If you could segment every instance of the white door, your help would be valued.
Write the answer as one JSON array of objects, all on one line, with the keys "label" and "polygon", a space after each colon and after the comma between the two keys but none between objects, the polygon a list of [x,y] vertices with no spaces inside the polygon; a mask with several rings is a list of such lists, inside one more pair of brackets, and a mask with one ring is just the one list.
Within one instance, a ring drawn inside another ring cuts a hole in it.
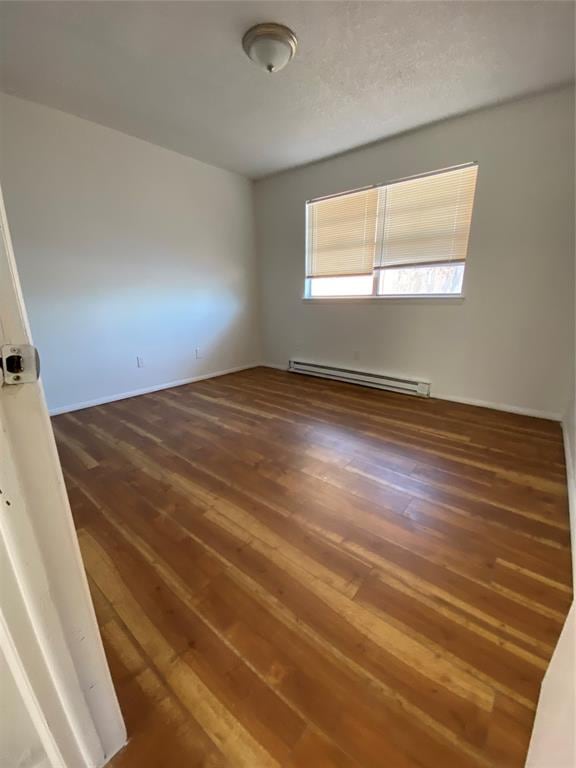
[{"label": "white door", "polygon": [[[105,764],[126,741],[125,728],[108,669],[82,563],[41,383],[0,384],[0,662],[0,695],[18,700],[0,699],[4,727],[0,733],[9,745],[0,743],[0,768],[46,765],[56,768],[95,768]],[[14,259],[2,195],[0,191],[0,346],[32,343]],[[30,738],[29,745],[14,742]]]}]

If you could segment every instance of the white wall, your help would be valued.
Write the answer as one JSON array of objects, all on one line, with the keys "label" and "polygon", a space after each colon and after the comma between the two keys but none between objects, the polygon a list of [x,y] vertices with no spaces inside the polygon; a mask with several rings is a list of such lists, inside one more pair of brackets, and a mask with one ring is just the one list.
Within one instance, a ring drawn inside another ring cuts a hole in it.
[{"label": "white wall", "polygon": [[[251,183],[245,178],[58,111],[9,96],[0,96],[0,174],[16,256],[34,338],[43,358],[43,378],[49,406],[57,409],[254,363],[259,355]],[[136,356],[144,357],[144,368],[136,368]],[[197,346],[202,359],[194,359]]]},{"label": "white wall", "polygon": [[[573,262],[570,248],[574,211],[574,103],[571,89],[566,88],[446,121],[334,158],[256,182],[257,241],[262,272],[262,302],[265,360],[281,366],[294,357],[431,380],[434,396],[479,401],[561,417],[568,401],[570,347],[573,330]],[[305,247],[304,208],[306,199],[473,160],[480,164],[465,286],[466,300],[383,300],[326,303],[302,301]]]}]

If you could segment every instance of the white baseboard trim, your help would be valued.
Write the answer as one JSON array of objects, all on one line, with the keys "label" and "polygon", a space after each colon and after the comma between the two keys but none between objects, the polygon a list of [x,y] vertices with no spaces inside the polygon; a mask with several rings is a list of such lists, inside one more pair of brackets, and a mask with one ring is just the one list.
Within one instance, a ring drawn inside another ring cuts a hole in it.
[{"label": "white baseboard trim", "polygon": [[576,587],[576,479],[574,463],[574,457],[572,456],[571,443],[569,436],[569,426],[564,419],[562,423],[567,477],[569,514],[571,534],[572,557],[573,577],[573,583]]},{"label": "white baseboard trim", "polygon": [[[164,383],[122,393],[50,409],[48,413],[52,416],[96,406],[166,389],[180,386],[198,381],[214,378],[232,373],[259,367],[264,367],[278,370],[287,371],[289,366],[268,362],[255,362],[252,363],[202,375]],[[433,398],[485,408],[562,422],[562,415],[557,413],[524,408],[511,405],[449,395],[442,395],[434,394]],[[568,445],[565,437],[565,444]]]},{"label": "white baseboard trim", "polygon": [[84,409],[137,396],[180,386],[199,381],[218,377],[233,373],[258,367],[263,364],[256,362],[251,364],[239,366],[207,374],[201,375],[155,385],[127,392],[107,396],[60,407],[49,409],[50,416],[53,416]]},{"label": "white baseboard trim", "polygon": [[284,365],[266,362],[261,362],[260,366],[278,370],[287,371],[288,371],[288,364]]},{"label": "white baseboard trim", "polygon": [[574,458],[571,451],[571,442],[569,436],[569,426],[567,425],[565,420],[563,420],[562,424],[564,444],[569,496],[571,504],[571,512],[576,513],[576,479],[574,467]]},{"label": "white baseboard trim", "polygon": [[469,405],[487,408],[505,412],[545,419],[560,422],[562,421],[562,415],[559,413],[526,408],[516,406],[508,404],[498,403],[449,395],[432,394],[432,398]]},{"label": "white baseboard trim", "polygon": [[[561,422],[562,418],[561,413],[542,411],[519,407],[511,405],[449,395],[441,395],[433,393],[432,398],[437,399],[491,409],[528,416]],[[260,366],[280,370],[287,371],[289,366],[266,362],[262,362]]]}]

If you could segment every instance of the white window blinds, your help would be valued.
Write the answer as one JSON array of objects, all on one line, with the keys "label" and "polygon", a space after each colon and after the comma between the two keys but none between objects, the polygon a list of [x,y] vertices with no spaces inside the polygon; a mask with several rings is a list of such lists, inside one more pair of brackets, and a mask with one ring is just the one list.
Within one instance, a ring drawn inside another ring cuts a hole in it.
[{"label": "white window blinds", "polygon": [[464,261],[466,256],[477,172],[477,165],[394,183],[383,187],[383,231],[379,263],[375,266],[382,267],[425,264],[454,261]]},{"label": "white window blinds", "polygon": [[376,238],[378,214],[378,188],[365,190],[341,195],[308,203],[307,210],[307,277],[326,277],[364,275],[373,273],[376,256]]},{"label": "white window blinds", "polygon": [[332,277],[372,274],[375,269],[463,261],[466,257],[477,173],[477,163],[354,192],[312,201],[307,204],[307,277]]}]

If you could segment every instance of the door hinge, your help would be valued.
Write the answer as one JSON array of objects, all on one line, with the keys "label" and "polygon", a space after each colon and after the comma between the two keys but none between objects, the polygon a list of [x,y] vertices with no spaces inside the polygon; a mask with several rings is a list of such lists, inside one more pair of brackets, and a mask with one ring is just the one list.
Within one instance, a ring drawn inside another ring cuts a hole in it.
[{"label": "door hinge", "polygon": [[40,362],[38,352],[34,346],[25,344],[13,345],[4,345],[0,347],[0,382],[4,385],[16,385],[38,381],[40,371]]}]

